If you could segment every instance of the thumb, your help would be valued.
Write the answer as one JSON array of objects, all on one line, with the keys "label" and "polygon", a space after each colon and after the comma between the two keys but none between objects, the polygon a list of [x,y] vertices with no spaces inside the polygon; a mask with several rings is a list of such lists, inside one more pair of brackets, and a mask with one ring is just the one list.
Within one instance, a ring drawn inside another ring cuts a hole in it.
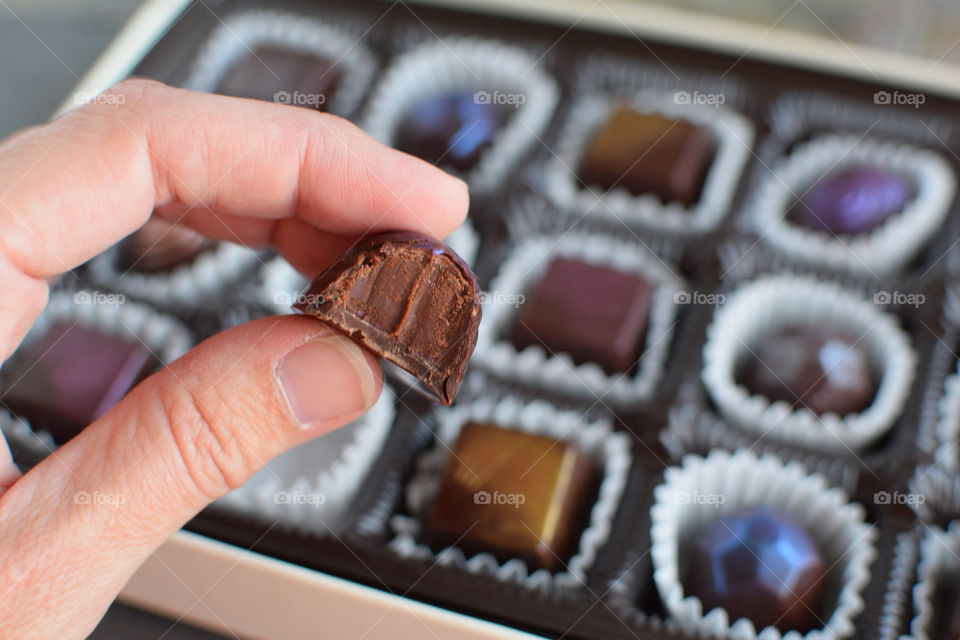
[{"label": "thumb", "polygon": [[122,402],[16,482],[0,498],[0,637],[47,638],[83,638],[90,632],[131,574],[158,545],[211,501],[237,487],[278,453],[357,418],[375,402],[382,385],[381,372],[374,358],[351,341],[311,318],[288,316],[262,319],[214,336],[134,389]]}]

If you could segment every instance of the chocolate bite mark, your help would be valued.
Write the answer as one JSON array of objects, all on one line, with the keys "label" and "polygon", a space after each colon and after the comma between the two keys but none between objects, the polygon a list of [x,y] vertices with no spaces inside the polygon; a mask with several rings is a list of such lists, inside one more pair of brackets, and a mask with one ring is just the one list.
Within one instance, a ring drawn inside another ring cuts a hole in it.
[{"label": "chocolate bite mark", "polygon": [[841,416],[861,411],[870,405],[876,393],[876,385],[867,354],[859,344],[858,340],[842,331],[819,327],[788,327],[773,332],[764,337],[738,368],[737,381],[753,393],[764,396],[773,401],[785,401],[795,408],[805,407],[818,414],[831,412]]},{"label": "chocolate bite mark", "polygon": [[685,121],[671,120],[658,115],[641,113],[627,108],[618,108],[600,129],[587,147],[580,164],[579,178],[587,186],[597,186],[606,191],[621,186],[634,195],[654,194],[665,203],[677,202],[689,207],[699,199],[703,184],[715,152],[715,144],[709,129]]},{"label": "chocolate bite mark", "polygon": [[589,457],[576,445],[542,435],[501,428],[497,425],[471,422],[463,426],[443,474],[438,492],[426,521],[428,538],[434,546],[441,547],[455,544],[469,555],[484,552],[492,553],[502,563],[518,557],[535,569],[543,568],[553,572],[561,571],[577,547],[595,489],[595,468]]},{"label": "chocolate bite mark", "polygon": [[49,431],[58,443],[66,442],[120,401],[136,384],[161,365],[147,348],[137,341],[128,341],[77,325],[58,323],[34,343],[27,345],[15,354],[3,371],[3,402],[16,414],[27,418],[33,428]]},{"label": "chocolate bite mark", "polygon": [[475,277],[466,264],[444,244],[418,234],[395,232],[370,237],[344,254],[328,271],[313,282],[305,299],[293,308],[324,321],[348,335],[361,345],[412,374],[445,404],[451,404],[460,385],[476,341],[480,317],[479,292]]},{"label": "chocolate bite mark", "polygon": [[578,365],[593,362],[601,366],[607,374],[626,373],[633,369],[644,345],[653,292],[651,285],[642,276],[559,256],[551,262],[543,278],[534,288],[529,300],[523,306],[513,330],[513,344],[520,350],[532,345],[538,345],[552,354],[567,353]]},{"label": "chocolate bite mark", "polygon": [[[225,95],[271,101],[279,101],[278,94],[289,94],[290,103],[326,112],[328,102],[340,80],[340,75],[336,70],[333,62],[316,55],[275,46],[261,46],[241,57],[230,67],[220,82],[216,91]],[[303,103],[293,101],[295,93],[305,97]]]}]

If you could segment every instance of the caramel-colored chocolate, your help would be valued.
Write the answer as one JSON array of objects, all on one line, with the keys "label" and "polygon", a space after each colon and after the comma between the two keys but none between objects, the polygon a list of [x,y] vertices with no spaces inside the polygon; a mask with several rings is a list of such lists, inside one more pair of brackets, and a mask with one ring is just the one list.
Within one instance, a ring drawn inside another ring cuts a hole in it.
[{"label": "caramel-colored chocolate", "polygon": [[455,545],[469,555],[484,552],[493,553],[502,563],[519,557],[533,568],[543,568],[553,572],[561,571],[577,547],[595,488],[593,462],[576,445],[541,435],[503,428],[491,424],[469,423],[464,425],[447,464],[437,495],[427,520],[428,540],[436,546]]},{"label": "caramel-colored chocolate", "polygon": [[379,356],[411,373],[444,404],[451,404],[461,383],[476,342],[481,310],[476,278],[465,262],[444,244],[420,234],[401,232],[392,232],[369,237],[342,255],[335,264],[313,282],[306,296],[294,308],[329,324]]}]

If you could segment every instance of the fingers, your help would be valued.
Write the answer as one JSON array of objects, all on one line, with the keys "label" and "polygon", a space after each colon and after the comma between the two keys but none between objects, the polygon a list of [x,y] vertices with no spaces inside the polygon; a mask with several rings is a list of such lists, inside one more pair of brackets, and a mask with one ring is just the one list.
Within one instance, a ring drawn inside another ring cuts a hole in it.
[{"label": "fingers", "polygon": [[73,111],[47,126],[26,132],[4,146],[0,155],[0,182],[6,189],[0,213],[0,248],[25,273],[36,277],[61,272],[86,260],[144,223],[154,207],[175,204],[226,214],[276,220],[296,216],[326,231],[359,234],[373,229],[410,228],[442,237],[455,229],[466,213],[467,195],[463,183],[422,161],[382,145],[346,120],[327,114],[263,102],[189,92],[144,80],[124,82],[111,91],[123,95],[122,107],[94,103]]},{"label": "fingers", "polygon": [[[125,400],[14,484],[0,499],[0,622],[0,637],[84,638],[131,574],[156,546],[215,498],[242,484],[269,459],[289,447],[355,419],[375,402],[381,388],[381,373],[374,359],[348,339],[310,318],[290,316],[264,319],[218,334],[136,388]],[[74,496],[101,497],[76,502]]]}]

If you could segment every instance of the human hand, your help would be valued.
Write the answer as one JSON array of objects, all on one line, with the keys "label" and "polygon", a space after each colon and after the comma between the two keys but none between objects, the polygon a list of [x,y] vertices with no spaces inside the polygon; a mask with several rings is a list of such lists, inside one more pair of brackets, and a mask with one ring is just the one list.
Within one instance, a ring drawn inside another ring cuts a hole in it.
[{"label": "human hand", "polygon": [[[28,130],[0,145],[0,359],[10,356],[47,302],[47,278],[79,265],[146,223],[152,212],[217,238],[257,246],[274,245],[293,265],[309,276],[318,273],[361,235],[373,230],[413,229],[444,238],[464,220],[468,198],[464,183],[421,161],[383,146],[343,119],[305,109],[183,91],[136,79],[110,90],[124,98],[84,106],[43,127]],[[123,401],[22,477],[0,444],[0,637],[28,640],[86,638],[132,573],[157,546],[211,501],[239,486],[276,454],[357,418],[376,401],[383,380],[373,356],[313,318],[287,316],[262,319],[218,334],[140,384]],[[77,505],[71,497],[81,491],[124,495],[121,506]]]}]

